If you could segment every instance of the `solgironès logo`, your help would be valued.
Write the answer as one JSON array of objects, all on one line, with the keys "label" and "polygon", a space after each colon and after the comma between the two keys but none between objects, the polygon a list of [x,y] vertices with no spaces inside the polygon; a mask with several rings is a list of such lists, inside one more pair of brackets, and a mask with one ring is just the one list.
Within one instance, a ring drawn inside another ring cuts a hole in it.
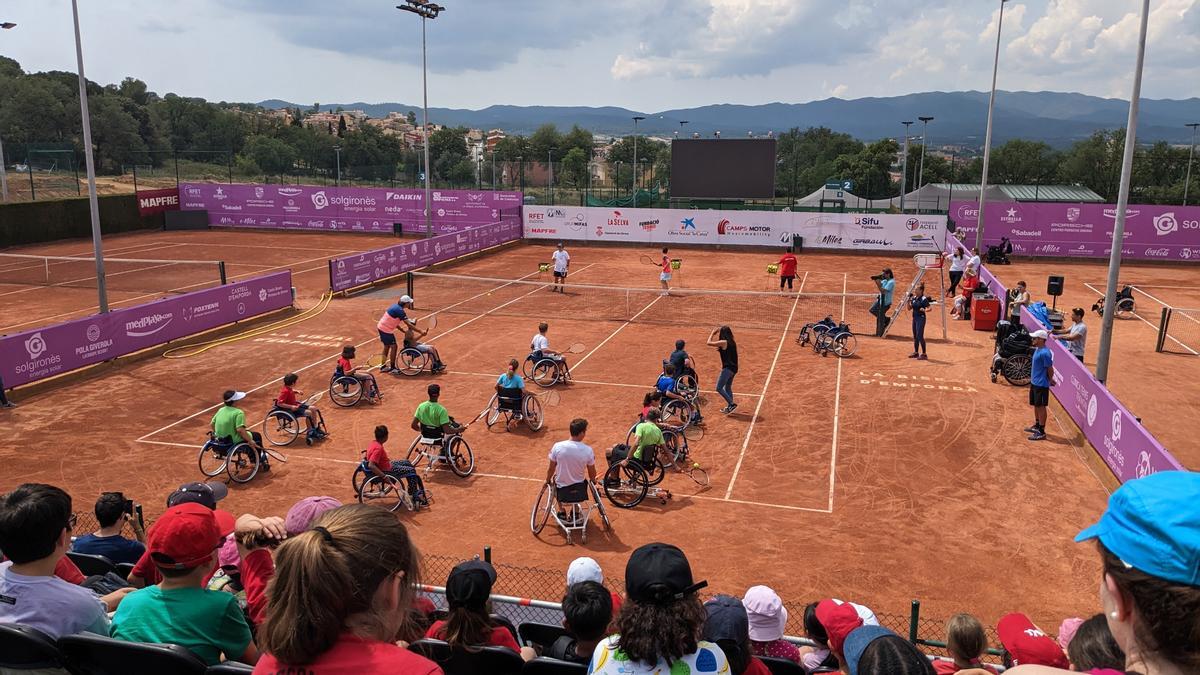
[{"label": "solgiron\u00e8s logo", "polygon": [[1171,234],[1175,232],[1180,228],[1173,212],[1168,212],[1153,218],[1153,224],[1157,235],[1162,236]]},{"label": "solgiron\u00e8s logo", "polygon": [[23,342],[30,359],[36,359],[47,350],[47,345],[40,332],[32,335]]},{"label": "solgiron\u00e8s logo", "polygon": [[318,191],[311,196],[312,202],[315,208],[319,210],[326,208],[329,204],[328,198],[324,191]]}]

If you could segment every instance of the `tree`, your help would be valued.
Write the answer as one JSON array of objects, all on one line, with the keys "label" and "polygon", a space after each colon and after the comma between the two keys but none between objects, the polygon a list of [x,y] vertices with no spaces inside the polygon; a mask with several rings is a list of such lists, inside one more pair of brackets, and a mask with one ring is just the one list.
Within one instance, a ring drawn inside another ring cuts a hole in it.
[{"label": "tree", "polygon": [[269,175],[277,174],[282,175],[292,173],[297,156],[296,150],[289,144],[281,140],[261,135],[257,135],[248,140],[241,155],[253,162],[256,166]]},{"label": "tree", "polygon": [[529,147],[532,157],[526,158],[542,162],[550,155],[555,163],[564,156],[567,151],[564,147],[563,138],[554,124],[544,124],[537,129],[529,136]]},{"label": "tree", "polygon": [[1014,139],[998,147],[991,154],[989,169],[989,182],[993,184],[1039,184],[1053,181],[1061,158],[1045,143]]},{"label": "tree", "polygon": [[573,148],[577,148],[583,151],[585,157],[591,158],[594,145],[594,139],[593,135],[590,131],[583,129],[577,125],[573,125],[570,131],[563,135],[560,142],[564,157]]},{"label": "tree", "polygon": [[347,124],[344,115],[339,115],[339,120],[337,130],[337,136],[342,139],[345,135],[347,130]]},{"label": "tree", "polygon": [[397,167],[403,159],[403,149],[398,138],[384,135],[382,131],[375,127],[365,125],[347,134],[344,141],[342,153],[344,165],[352,170],[354,176],[365,179],[374,180],[389,178],[395,175]]},{"label": "tree", "polygon": [[586,182],[588,167],[588,156],[580,147],[572,147],[564,156],[562,160],[559,179],[562,183],[572,187],[579,187]]},{"label": "tree", "polygon": [[1093,190],[1110,202],[1115,201],[1118,189],[1125,138],[1125,129],[1118,129],[1110,131],[1097,131],[1089,138],[1076,143],[1064,155],[1059,171],[1060,178],[1067,182],[1086,186]]},{"label": "tree", "polygon": [[417,123],[416,113],[410,109],[406,115],[406,120],[408,124],[415,126]]},{"label": "tree", "polygon": [[802,131],[795,127],[779,136],[777,148],[777,192],[801,197],[824,185],[826,181],[833,179],[844,179],[834,167],[834,160],[843,155],[852,155],[862,150],[863,145],[847,134],[835,132],[825,127],[811,127]]},{"label": "tree", "polygon": [[844,154],[836,158],[832,164],[834,173],[841,179],[854,181],[854,194],[867,199],[889,198],[897,195],[897,186],[890,178],[890,169],[899,150],[899,145],[894,139],[883,139],[862,148],[854,154]]},{"label": "tree", "polygon": [[314,114],[320,112],[320,106],[319,101],[318,103],[314,103],[309,112]]},{"label": "tree", "polygon": [[532,153],[528,139],[523,136],[515,135],[502,138],[495,145],[494,150],[497,160],[504,161],[517,161],[518,157],[532,159]]},{"label": "tree", "polygon": [[[432,133],[429,138],[429,148],[431,164],[435,170],[435,174],[444,178],[449,178],[452,171],[459,161],[466,158],[467,152],[465,137],[467,130],[461,127],[444,127]],[[473,168],[469,173],[473,178]],[[470,161],[466,163],[470,168]]]}]

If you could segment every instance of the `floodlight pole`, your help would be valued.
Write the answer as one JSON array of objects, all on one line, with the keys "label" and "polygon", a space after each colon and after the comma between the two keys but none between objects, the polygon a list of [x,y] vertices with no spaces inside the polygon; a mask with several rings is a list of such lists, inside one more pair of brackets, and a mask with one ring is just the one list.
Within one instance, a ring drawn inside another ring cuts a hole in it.
[{"label": "floodlight pole", "polygon": [[1001,35],[1004,4],[1007,0],[1000,0],[1000,5],[997,26],[997,32],[992,81],[989,99],[985,137],[984,154],[981,177],[975,241],[975,248],[981,250],[983,245],[985,198],[990,160],[990,154],[992,139],[993,119]]},{"label": "floodlight pole", "polygon": [[[4,203],[8,203],[8,191],[6,169],[2,141],[0,141],[0,200]],[[0,22],[0,28],[5,29],[11,29],[17,25],[11,22]]]},{"label": "floodlight pole", "polygon": [[636,207],[636,196],[638,184],[637,169],[637,128],[638,122],[646,118],[643,116],[635,116],[632,118],[634,122],[633,155],[631,167],[633,168],[633,193],[632,197],[633,201],[632,205]]},{"label": "floodlight pole", "polygon": [[[1192,133],[1185,182],[1183,200],[1183,206],[1187,206],[1188,194],[1188,190],[1190,182],[1191,171],[1196,139],[1196,133],[1197,127],[1200,127],[1200,123],[1189,123],[1184,126],[1192,128]],[[0,178],[3,174],[2,168],[0,168]],[[0,150],[0,157],[2,157],[2,150]]]},{"label": "floodlight pole", "polygon": [[77,0],[72,0],[72,5],[80,98],[83,141],[89,190],[90,217],[95,260],[99,313],[109,312],[103,256],[103,252],[96,186],[91,129],[83,59]]},{"label": "floodlight pole", "polygon": [[433,236],[431,217],[431,167],[430,163],[427,82],[427,68],[426,23],[427,19],[435,19],[445,7],[423,0],[405,0],[406,4],[397,6],[398,9],[416,14],[421,18],[422,43],[422,77],[423,99],[423,152],[425,168],[425,217],[426,233],[429,238]]},{"label": "floodlight pole", "polygon": [[1132,92],[1129,107],[1121,176],[1120,180],[1105,296],[1099,352],[1097,362],[1096,377],[1102,383],[1106,382],[1111,345],[1117,288],[1121,262],[1127,209],[1134,155],[1136,147],[1136,129],[1146,41],[1149,6],[1149,0],[1143,0],[1140,21],[1139,38]]},{"label": "floodlight pole", "polygon": [[[933,121],[935,117],[929,116],[919,116],[918,120],[923,121],[922,151],[919,165],[918,178],[916,189],[919,190],[923,187],[923,169],[925,153],[928,143],[927,125],[929,121]],[[918,210],[921,208],[918,205]]]},{"label": "floodlight pole", "polygon": [[900,211],[905,214],[905,197],[907,182],[907,161],[908,155],[909,129],[913,122],[911,121],[905,121],[901,123],[905,126],[905,129],[902,156],[901,186],[900,193]]}]

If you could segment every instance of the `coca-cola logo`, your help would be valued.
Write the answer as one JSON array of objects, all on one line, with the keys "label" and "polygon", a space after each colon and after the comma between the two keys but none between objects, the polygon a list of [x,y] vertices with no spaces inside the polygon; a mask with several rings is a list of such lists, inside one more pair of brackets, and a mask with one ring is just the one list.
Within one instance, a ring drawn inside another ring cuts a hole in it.
[{"label": "coca-cola logo", "polygon": [[1147,257],[1155,257],[1162,258],[1169,257],[1170,253],[1169,249],[1161,247],[1159,248],[1149,248],[1145,249],[1144,254]]}]

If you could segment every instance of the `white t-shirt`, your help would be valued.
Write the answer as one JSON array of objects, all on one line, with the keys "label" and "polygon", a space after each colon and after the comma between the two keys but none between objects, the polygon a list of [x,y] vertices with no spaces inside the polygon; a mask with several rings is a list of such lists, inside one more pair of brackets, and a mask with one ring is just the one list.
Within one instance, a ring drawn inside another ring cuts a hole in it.
[{"label": "white t-shirt", "polygon": [[1085,350],[1087,334],[1087,326],[1082,321],[1073,324],[1068,331],[1069,335],[1073,336],[1077,335],[1081,337],[1077,340],[1072,340],[1066,343],[1071,353],[1082,358]]},{"label": "white t-shirt", "polygon": [[[874,612],[868,607],[851,602],[850,604],[855,610],[864,625],[879,626],[880,624]],[[846,602],[835,598],[833,601],[838,604],[846,604]]]},{"label": "white t-shirt", "polygon": [[555,481],[558,487],[564,487],[588,480],[587,467],[595,465],[595,455],[593,449],[584,443],[571,440],[564,440],[554,444],[547,457],[558,464]]},{"label": "white t-shirt", "polygon": [[964,271],[968,263],[967,257],[964,255],[959,255],[953,254],[949,256],[950,262],[950,271],[955,272],[960,272]]},{"label": "white t-shirt", "polygon": [[981,263],[981,257],[977,255],[973,255],[968,261],[967,266],[973,268],[979,274]]},{"label": "white t-shirt", "polygon": [[632,661],[616,646],[619,636],[613,635],[597,644],[587,673],[598,675],[665,675],[669,673],[688,673],[692,675],[727,675],[730,671],[728,661],[721,648],[714,643],[702,640],[698,642],[697,649],[694,653],[686,655],[678,662],[670,664],[661,658],[655,665]]},{"label": "white t-shirt", "polygon": [[569,253],[564,249],[562,250],[556,250],[552,255],[554,263],[554,271],[561,272],[566,272],[570,258]]},{"label": "white t-shirt", "polygon": [[544,351],[549,349],[549,342],[547,337],[540,333],[536,333],[531,340],[531,351]]},{"label": "white t-shirt", "polygon": [[42,631],[54,638],[84,632],[90,632],[107,636],[109,631],[109,622],[103,602],[89,589],[69,583],[56,577],[28,576],[17,574],[11,571],[12,561],[0,562],[0,623],[17,623],[27,625]]}]

